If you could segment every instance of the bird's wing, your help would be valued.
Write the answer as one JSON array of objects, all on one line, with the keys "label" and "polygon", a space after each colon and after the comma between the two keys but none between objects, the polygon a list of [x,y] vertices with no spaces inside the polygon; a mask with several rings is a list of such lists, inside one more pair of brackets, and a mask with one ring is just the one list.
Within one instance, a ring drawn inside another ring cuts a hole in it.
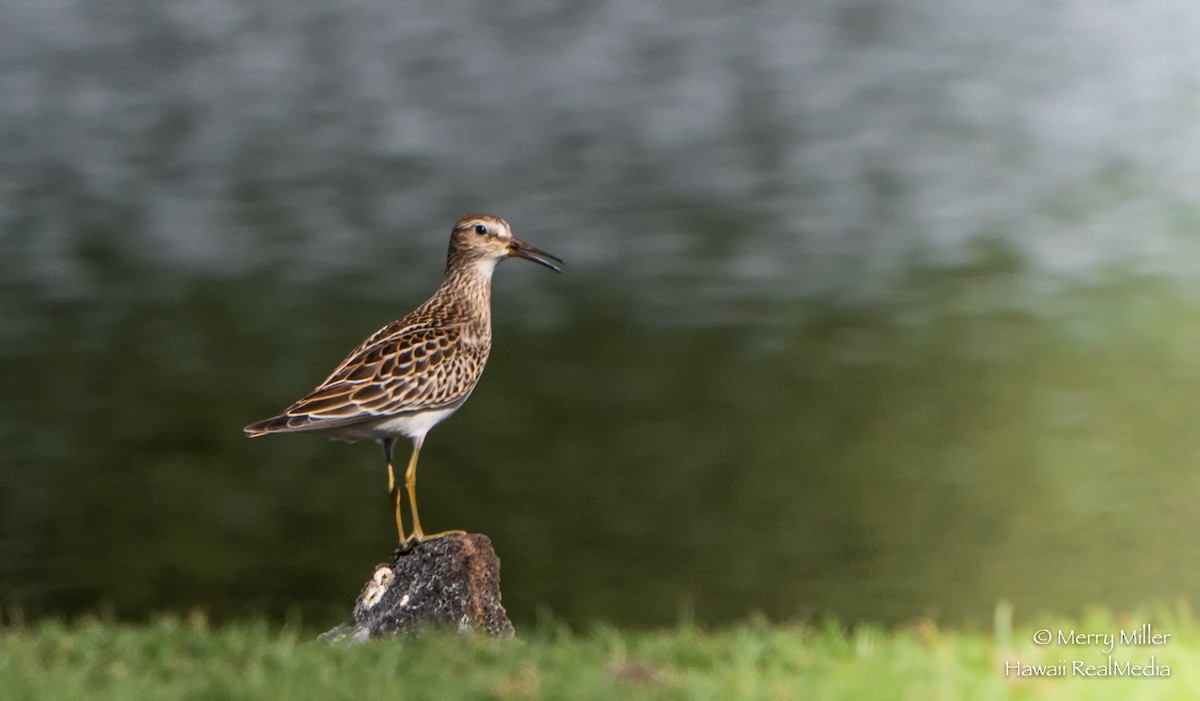
[{"label": "bird's wing", "polygon": [[463,326],[393,325],[382,329],[357,347],[317,388],[287,408],[283,414],[245,427],[248,435],[276,432],[308,431],[349,425],[387,416],[448,406],[465,397],[475,385],[487,356],[487,348],[470,342]]}]

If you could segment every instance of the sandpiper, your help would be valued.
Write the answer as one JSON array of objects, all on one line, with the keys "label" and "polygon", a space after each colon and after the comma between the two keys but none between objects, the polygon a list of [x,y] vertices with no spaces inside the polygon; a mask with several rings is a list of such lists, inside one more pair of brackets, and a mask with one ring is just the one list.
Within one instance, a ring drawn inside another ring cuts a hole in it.
[{"label": "sandpiper", "polygon": [[[290,432],[320,432],[339,440],[373,439],[382,445],[387,462],[388,484],[401,544],[414,544],[439,534],[426,536],[421,528],[415,491],[417,461],[426,433],[463,405],[478,382],[490,351],[492,338],[490,298],[492,274],[497,264],[508,257],[522,257],[561,273],[562,260],[515,238],[503,218],[473,213],[460,219],[452,231],[444,279],[433,296],[406,316],[379,329],[352,351],[322,383],[279,415],[244,427],[247,437]],[[414,444],[404,479],[412,514],[412,533],[406,537],[401,511],[401,494],[394,475],[392,455],[395,441],[402,435]]]}]

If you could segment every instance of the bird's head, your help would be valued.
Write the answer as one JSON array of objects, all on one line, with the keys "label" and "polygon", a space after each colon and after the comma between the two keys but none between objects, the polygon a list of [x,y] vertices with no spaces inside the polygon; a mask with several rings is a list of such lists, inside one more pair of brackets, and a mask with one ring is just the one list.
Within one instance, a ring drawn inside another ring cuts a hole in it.
[{"label": "bird's head", "polygon": [[455,225],[451,240],[451,257],[460,256],[491,266],[508,257],[520,257],[547,267],[557,272],[561,272],[562,260],[555,256],[523,242],[512,235],[510,228],[507,222],[497,217],[483,214],[473,214],[461,218]]}]

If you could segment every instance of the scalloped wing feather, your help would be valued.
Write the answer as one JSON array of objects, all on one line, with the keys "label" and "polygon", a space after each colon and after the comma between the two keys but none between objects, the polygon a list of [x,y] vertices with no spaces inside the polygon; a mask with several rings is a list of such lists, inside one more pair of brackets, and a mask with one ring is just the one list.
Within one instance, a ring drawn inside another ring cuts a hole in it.
[{"label": "scalloped wing feather", "polygon": [[316,430],[346,426],[404,413],[437,409],[461,402],[473,389],[482,371],[488,352],[487,343],[469,343],[463,325],[433,326],[426,324],[401,325],[397,322],[378,331],[360,345],[314,390],[290,406],[283,414],[245,427],[246,434],[253,436],[268,433]]}]

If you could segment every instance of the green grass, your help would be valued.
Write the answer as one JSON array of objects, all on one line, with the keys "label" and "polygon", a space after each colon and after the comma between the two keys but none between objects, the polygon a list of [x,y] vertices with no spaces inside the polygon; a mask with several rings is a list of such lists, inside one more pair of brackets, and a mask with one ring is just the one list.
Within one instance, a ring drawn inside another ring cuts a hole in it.
[{"label": "green grass", "polygon": [[[1095,614],[1076,621],[1044,621],[1012,630],[1002,606],[994,633],[951,631],[926,623],[891,631],[861,625],[850,632],[835,625],[776,625],[758,621],[710,632],[688,625],[665,631],[635,632],[600,627],[583,634],[550,625],[523,632],[515,642],[459,638],[442,634],[356,646],[331,646],[313,642],[311,633],[259,623],[210,627],[201,620],[161,619],[143,626],[87,620],[69,624],[50,622],[0,629],[0,700],[17,701],[24,699],[383,699],[528,698],[637,699],[973,699],[1200,699],[1200,629],[1187,614],[1142,616]],[[1100,662],[1105,656],[1089,646],[1036,646],[1030,638],[1039,627],[1100,633],[1133,628],[1148,620],[1173,638],[1162,648],[1116,647],[1113,659],[1144,663],[1152,653],[1171,668],[1171,678],[1075,678],[1027,680],[1004,676],[1005,660],[1054,664],[1065,658]]]}]

